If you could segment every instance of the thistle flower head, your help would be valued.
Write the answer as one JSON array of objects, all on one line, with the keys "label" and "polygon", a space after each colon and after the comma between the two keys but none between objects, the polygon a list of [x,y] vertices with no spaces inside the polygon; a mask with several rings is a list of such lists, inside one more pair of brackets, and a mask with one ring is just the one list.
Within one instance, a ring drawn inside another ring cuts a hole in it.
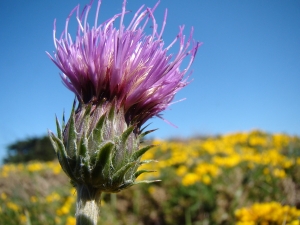
[{"label": "thistle flower head", "polygon": [[[183,77],[191,65],[200,44],[192,40],[193,28],[187,41],[183,33],[184,26],[180,27],[178,35],[170,45],[165,48],[162,36],[166,22],[167,10],[160,31],[153,15],[158,3],[152,8],[141,7],[135,14],[127,27],[123,25],[124,16],[128,13],[125,8],[127,0],[123,2],[122,12],[101,24],[97,25],[98,15],[100,8],[101,0],[99,0],[97,8],[94,26],[90,26],[87,21],[92,1],[79,14],[79,6],[75,7],[71,12],[66,21],[65,29],[60,38],[56,39],[56,28],[54,22],[54,42],[56,51],[53,57],[48,53],[49,56],[62,72],[61,76],[64,84],[76,94],[79,104],[76,111],[74,103],[70,118],[67,124],[63,123],[62,128],[57,119],[57,136],[50,132],[50,138],[57,153],[60,164],[73,183],[78,186],[85,185],[91,188],[106,192],[117,192],[138,183],[134,180],[142,173],[152,171],[138,170],[140,165],[152,161],[140,161],[141,156],[153,146],[139,147],[141,139],[149,132],[140,129],[144,122],[167,108],[177,91],[187,85],[187,78]],[[68,31],[68,26],[70,18],[75,12],[78,25],[77,35],[73,40]],[[179,51],[174,57],[167,51],[177,42],[179,42]],[[180,70],[180,65],[187,56],[190,60],[185,69]],[[152,33],[147,35],[143,32],[150,22],[152,26]],[[120,21],[118,28],[114,27],[118,17]]]},{"label": "thistle flower head", "polygon": [[[193,28],[187,41],[183,33],[184,26],[179,27],[179,32],[175,39],[169,46],[165,47],[162,38],[167,16],[167,9],[160,30],[153,15],[158,3],[152,8],[140,7],[127,27],[123,24],[124,18],[127,14],[126,7],[126,0],[123,3],[122,12],[98,25],[98,16],[102,0],[99,0],[96,13],[94,25],[90,26],[87,21],[88,16],[93,0],[79,13],[79,5],[72,10],[66,21],[65,28],[60,37],[56,39],[56,30],[55,21],[53,34],[56,51],[53,57],[48,53],[49,56],[62,72],[61,77],[66,87],[76,94],[81,105],[91,103],[95,104],[115,101],[118,108],[123,110],[127,123],[136,123],[139,127],[146,121],[167,108],[177,91],[187,85],[187,79],[183,77],[191,65],[200,44],[192,39]],[[77,35],[74,39],[68,32],[68,23],[75,11],[78,25]],[[179,52],[173,56],[167,52],[176,42],[179,42]],[[190,58],[186,68],[180,71],[180,65],[186,57]],[[146,27],[152,26],[152,33],[148,35],[144,33]],[[116,21],[119,17],[120,23],[116,26]]]}]

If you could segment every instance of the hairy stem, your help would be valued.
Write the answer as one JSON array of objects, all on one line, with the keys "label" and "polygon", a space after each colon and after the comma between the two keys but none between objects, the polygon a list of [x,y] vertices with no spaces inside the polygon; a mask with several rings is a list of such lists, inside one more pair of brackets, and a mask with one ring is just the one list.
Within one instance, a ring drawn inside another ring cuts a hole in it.
[{"label": "hairy stem", "polygon": [[98,217],[100,210],[101,191],[97,189],[87,186],[83,184],[78,184],[76,188],[77,189],[76,216],[76,225],[97,225]]}]

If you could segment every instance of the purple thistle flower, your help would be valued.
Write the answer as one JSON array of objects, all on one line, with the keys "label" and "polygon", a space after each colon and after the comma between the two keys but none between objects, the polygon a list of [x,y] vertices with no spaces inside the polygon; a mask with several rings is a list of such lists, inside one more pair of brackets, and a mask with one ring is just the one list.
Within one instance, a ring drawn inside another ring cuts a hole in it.
[{"label": "purple thistle flower", "polygon": [[[193,61],[200,43],[196,42],[192,39],[193,28],[187,41],[183,34],[184,26],[179,27],[179,32],[176,38],[168,47],[164,47],[162,36],[166,22],[167,10],[160,31],[153,14],[158,4],[151,8],[147,8],[143,10],[144,6],[140,7],[127,27],[122,24],[126,13],[126,0],[123,1],[122,12],[101,24],[97,25],[101,1],[99,0],[97,8],[94,26],[90,27],[87,21],[88,16],[93,0],[79,14],[79,6],[75,7],[67,18],[64,31],[59,39],[56,38],[56,30],[55,21],[53,34],[56,51],[53,57],[47,53],[51,59],[62,72],[61,77],[66,87],[76,94],[79,104],[76,111],[74,103],[68,123],[60,125],[56,118],[57,136],[49,130],[49,135],[61,166],[77,190],[76,224],[97,224],[101,192],[115,193],[139,183],[151,183],[159,180],[148,180],[136,181],[140,174],[154,171],[139,169],[140,165],[152,162],[151,160],[141,160],[142,155],[150,149],[152,145],[140,147],[140,143],[145,135],[151,132],[139,128],[150,118],[157,115],[168,107],[178,91],[188,84],[187,78],[183,78]],[[68,32],[68,26],[70,18],[75,12],[78,25],[77,35],[74,40]],[[179,42],[179,51],[174,57],[166,52],[177,42]],[[148,35],[144,34],[144,29],[152,20],[152,34]],[[185,69],[180,70],[180,65],[187,56],[191,59]],[[119,29],[113,26],[118,17],[120,21]]]},{"label": "purple thistle flower", "polygon": [[[79,5],[72,10],[66,21],[65,28],[58,40],[56,36],[56,29],[55,20],[53,34],[56,51],[53,57],[47,53],[52,60],[62,72],[61,77],[66,87],[76,94],[80,104],[95,104],[115,101],[118,108],[124,110],[126,121],[136,123],[139,127],[150,118],[165,110],[173,99],[175,94],[182,88],[188,84],[187,78],[183,78],[193,61],[200,43],[196,42],[192,39],[193,28],[187,41],[183,34],[184,26],[180,26],[178,35],[168,47],[164,47],[162,36],[166,22],[167,14],[166,9],[162,27],[159,32],[155,18],[153,14],[159,2],[152,8],[147,8],[143,10],[144,6],[140,7],[133,17],[129,25],[125,27],[123,23],[124,17],[128,12],[125,8],[127,0],[123,1],[122,12],[101,24],[97,25],[98,16],[102,0],[99,0],[97,8],[94,26],[90,27],[87,20],[93,0],[79,14]],[[68,31],[68,23],[75,11],[78,24],[77,34],[74,41]],[[166,52],[179,40],[179,52],[174,56]],[[180,65],[187,56],[191,57],[186,69],[180,70]],[[152,21],[152,34],[146,35],[143,31],[150,21]],[[120,18],[119,29],[114,26],[116,18]]]}]

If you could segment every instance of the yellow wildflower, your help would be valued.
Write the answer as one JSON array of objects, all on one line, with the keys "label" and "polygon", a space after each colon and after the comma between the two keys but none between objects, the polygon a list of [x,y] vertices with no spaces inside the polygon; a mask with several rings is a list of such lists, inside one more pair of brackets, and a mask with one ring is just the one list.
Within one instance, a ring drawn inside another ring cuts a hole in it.
[{"label": "yellow wildflower", "polygon": [[148,188],[148,192],[151,194],[154,194],[156,190],[155,186],[151,186]]},{"label": "yellow wildflower", "polygon": [[31,195],[30,200],[32,203],[36,203],[38,199],[36,196],[32,196]]},{"label": "yellow wildflower", "polygon": [[274,176],[280,178],[285,178],[286,176],[286,174],[284,170],[276,168],[273,172]]},{"label": "yellow wildflower", "polygon": [[177,168],[179,169],[176,170],[176,174],[181,177],[182,176],[187,172],[187,167],[183,165]]},{"label": "yellow wildflower", "polygon": [[296,160],[296,164],[299,165],[300,165],[300,158],[299,156]]},{"label": "yellow wildflower", "polygon": [[185,175],[182,180],[182,184],[185,186],[189,186],[194,184],[199,181],[199,176],[197,174],[193,173],[189,173]]},{"label": "yellow wildflower", "polygon": [[2,195],[0,196],[2,200],[6,200],[7,198],[6,192],[5,194],[4,192],[0,194]]},{"label": "yellow wildflower", "polygon": [[42,170],[42,168],[43,168],[41,163],[35,162],[36,163],[32,163],[28,165],[27,166],[27,170],[30,172],[34,172]]},{"label": "yellow wildflower", "polygon": [[264,168],[263,173],[265,175],[271,174],[270,173],[270,172],[269,168]]},{"label": "yellow wildflower", "polygon": [[27,219],[26,215],[23,214],[19,216],[19,220],[21,224],[26,224],[27,220]]},{"label": "yellow wildflower", "polygon": [[203,175],[205,176],[201,177],[201,181],[205,184],[207,185],[211,184],[211,180],[210,176],[206,175]]},{"label": "yellow wildflower", "polygon": [[56,216],[54,220],[55,220],[55,224],[60,224],[61,222],[61,218],[58,216]]},{"label": "yellow wildflower", "polygon": [[16,212],[20,210],[20,207],[16,204],[12,202],[7,202],[7,204],[6,204],[8,208]]},{"label": "yellow wildflower", "polygon": [[75,225],[76,223],[76,219],[74,217],[70,216],[67,217],[66,225]]},{"label": "yellow wildflower", "polygon": [[49,203],[56,201],[59,201],[61,197],[57,193],[53,192],[53,193],[47,196],[46,198],[46,202]]},{"label": "yellow wildflower", "polygon": [[300,220],[297,219],[297,220],[290,221],[292,222],[287,225],[300,225]]}]

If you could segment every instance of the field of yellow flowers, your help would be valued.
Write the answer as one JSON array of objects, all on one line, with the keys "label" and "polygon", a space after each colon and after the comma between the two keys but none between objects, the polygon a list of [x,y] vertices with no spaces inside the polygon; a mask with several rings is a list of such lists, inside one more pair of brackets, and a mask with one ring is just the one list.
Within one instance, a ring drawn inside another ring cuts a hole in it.
[{"label": "field of yellow flowers", "polygon": [[[144,159],[155,159],[159,162],[143,165],[144,169],[156,170],[155,173],[142,174],[138,179],[159,179],[163,181],[151,184],[141,184],[117,194],[103,194],[100,224],[113,225],[209,225],[226,224],[249,225],[300,225],[300,138],[281,134],[270,134],[260,131],[254,131],[246,133],[236,133],[219,136],[201,137],[184,140],[175,139],[166,141],[160,140],[152,140],[155,147],[145,153]],[[33,225],[75,225],[75,211],[76,193],[57,162],[42,163],[38,162],[32,162],[27,164],[6,164],[0,168],[0,224],[12,225],[16,224]]]}]

